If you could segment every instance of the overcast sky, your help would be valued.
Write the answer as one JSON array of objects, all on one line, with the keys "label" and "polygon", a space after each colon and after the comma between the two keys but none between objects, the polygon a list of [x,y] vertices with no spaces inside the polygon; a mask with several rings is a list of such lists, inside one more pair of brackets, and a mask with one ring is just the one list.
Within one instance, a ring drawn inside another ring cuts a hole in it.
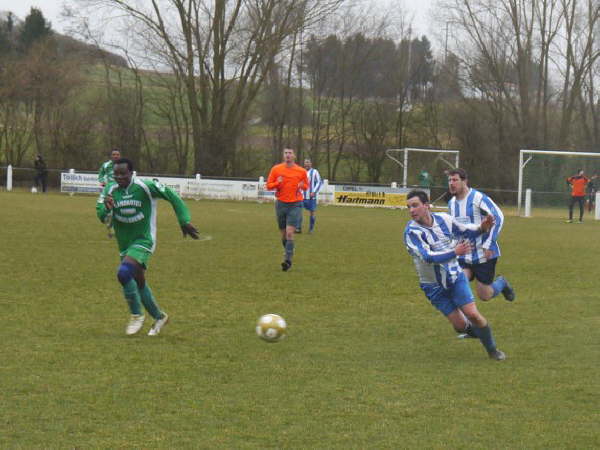
[{"label": "overcast sky", "polygon": [[[28,14],[31,7],[35,7],[41,10],[45,17],[52,23],[52,27],[59,32],[63,31],[65,26],[60,17],[63,4],[72,4],[71,0],[0,0],[0,11],[9,10],[13,12],[23,20]],[[399,0],[398,3],[404,3],[408,12],[414,15],[414,35],[430,34],[429,23],[429,10],[432,6],[435,0]],[[386,4],[390,4],[390,0],[376,0]]]}]

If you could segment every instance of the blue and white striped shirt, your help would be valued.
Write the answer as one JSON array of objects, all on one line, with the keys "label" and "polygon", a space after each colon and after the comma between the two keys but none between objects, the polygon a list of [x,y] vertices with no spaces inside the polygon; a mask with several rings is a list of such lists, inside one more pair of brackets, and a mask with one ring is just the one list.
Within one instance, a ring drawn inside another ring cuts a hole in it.
[{"label": "blue and white striped shirt", "polygon": [[310,194],[313,193],[315,194],[314,198],[316,199],[322,185],[322,180],[320,175],[317,169],[312,168],[307,171],[307,175],[309,180],[309,185],[307,190],[303,191],[304,199],[309,199],[311,198]]},{"label": "blue and white striped shirt", "polygon": [[404,235],[404,241],[407,249],[413,260],[421,285],[437,284],[446,289],[453,285],[462,271],[457,259],[454,249],[460,239],[473,238],[480,233],[479,226],[472,224],[461,224],[449,215],[445,213],[432,213],[433,224],[430,228],[419,224],[413,220],[409,221],[405,228]]},{"label": "blue and white striped shirt", "polygon": [[500,256],[500,250],[497,241],[498,237],[503,225],[504,219],[503,213],[495,203],[486,195],[474,189],[469,189],[468,193],[462,200],[452,197],[448,204],[448,213],[461,223],[480,225],[484,217],[491,214],[495,217],[495,225],[487,232],[470,240],[474,250],[460,259],[469,264],[477,264],[487,262],[483,252],[487,249],[492,251],[493,255],[491,259],[496,258]]}]

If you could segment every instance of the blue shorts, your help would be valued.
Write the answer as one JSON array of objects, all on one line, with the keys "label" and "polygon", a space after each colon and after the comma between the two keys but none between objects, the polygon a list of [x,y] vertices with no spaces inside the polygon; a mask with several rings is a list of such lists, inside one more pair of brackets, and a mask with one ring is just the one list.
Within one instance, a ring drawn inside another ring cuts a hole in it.
[{"label": "blue shorts", "polygon": [[317,201],[316,197],[312,197],[314,198],[309,198],[304,200],[303,203],[303,207],[307,210],[311,211],[312,212],[316,210],[317,208]]},{"label": "blue shorts", "polygon": [[474,298],[468,281],[464,273],[461,273],[455,283],[449,289],[445,289],[438,284],[421,284],[421,288],[434,307],[446,316],[458,308],[465,305],[473,302]]}]

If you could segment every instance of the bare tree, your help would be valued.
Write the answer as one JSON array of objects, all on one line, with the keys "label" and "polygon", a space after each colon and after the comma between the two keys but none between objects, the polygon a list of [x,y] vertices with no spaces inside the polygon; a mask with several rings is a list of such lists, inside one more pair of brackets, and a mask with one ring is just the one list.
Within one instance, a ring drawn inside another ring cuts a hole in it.
[{"label": "bare tree", "polygon": [[192,131],[196,171],[208,174],[222,174],[230,171],[238,139],[246,124],[251,106],[259,92],[283,44],[303,26],[333,11],[343,0],[171,0],[153,0],[145,7],[149,2],[117,0],[79,0],[89,7],[107,7],[119,14],[125,14],[141,27],[141,35],[159,42],[185,82]]},{"label": "bare tree", "polygon": [[357,103],[352,111],[351,122],[356,153],[358,158],[365,163],[370,182],[380,182],[383,164],[386,159],[386,151],[393,135],[394,125],[394,106],[389,104],[363,100]]},{"label": "bare tree", "polygon": [[594,64],[600,56],[600,51],[594,44],[600,18],[600,3],[594,0],[561,0],[561,5],[565,19],[565,42],[566,50],[563,54],[565,68],[563,86],[561,97],[561,120],[558,141],[560,145],[568,145],[570,132],[573,125],[573,117],[577,104],[583,99],[582,92],[585,80]]},{"label": "bare tree", "polygon": [[32,108],[27,108],[28,101],[25,95],[27,83],[23,76],[23,63],[3,61],[3,66],[0,72],[0,154],[4,164],[21,165],[23,159],[33,140],[33,125],[34,121]]},{"label": "bare tree", "polygon": [[[148,106],[151,111],[166,122],[168,127],[165,131],[161,130],[159,136],[159,151],[162,155],[156,155],[155,159],[159,161],[164,159],[166,164],[158,164],[166,169],[169,159],[174,159],[176,172],[182,174],[187,172],[190,160],[191,146],[191,127],[184,81],[179,77],[177,72],[169,73],[157,72],[150,77],[151,88],[148,100]],[[146,158],[153,161],[153,155],[147,150]],[[150,170],[155,170],[152,164]]]}]

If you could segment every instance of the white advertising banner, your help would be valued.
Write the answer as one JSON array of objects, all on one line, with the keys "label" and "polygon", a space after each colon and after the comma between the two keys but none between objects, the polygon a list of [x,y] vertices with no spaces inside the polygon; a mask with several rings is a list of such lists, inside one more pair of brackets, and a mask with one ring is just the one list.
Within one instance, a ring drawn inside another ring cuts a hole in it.
[{"label": "white advertising banner", "polygon": [[[266,190],[263,180],[254,181],[203,179],[199,177],[191,178],[138,176],[142,179],[153,179],[172,189],[184,198],[260,201],[275,201],[275,192]],[[325,181],[318,196],[319,204],[328,204],[362,206],[395,207],[404,207],[407,193],[410,189],[385,186],[330,185]],[[87,174],[71,172],[63,172],[61,176],[61,192],[72,193],[100,193],[102,189],[98,182],[96,174]]]},{"label": "white advertising banner", "polygon": [[65,173],[61,173],[61,192],[76,193],[100,193],[102,189],[99,183],[97,174]]},{"label": "white advertising banner", "polygon": [[[154,176],[155,177],[139,176],[140,179],[155,180],[177,192],[181,197],[215,199],[246,200],[274,200],[274,191],[265,191],[259,182],[235,180],[212,180],[193,178],[185,178]],[[95,174],[67,173],[61,173],[61,192],[76,193],[100,193],[102,189]]]}]

